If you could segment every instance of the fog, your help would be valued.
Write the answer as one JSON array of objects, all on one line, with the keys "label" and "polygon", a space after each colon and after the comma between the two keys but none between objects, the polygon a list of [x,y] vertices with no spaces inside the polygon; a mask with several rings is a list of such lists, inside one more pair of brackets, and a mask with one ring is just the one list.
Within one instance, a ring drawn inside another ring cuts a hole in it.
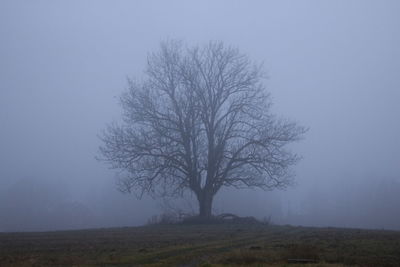
[{"label": "fog", "polygon": [[[279,224],[390,229],[400,230],[400,94],[400,1],[341,1],[109,1],[0,1],[0,231],[30,231],[143,225],[152,215],[164,212],[163,200],[120,193],[116,188],[115,171],[95,159],[101,142],[98,136],[108,123],[120,120],[122,111],[118,99],[127,86],[127,77],[142,77],[146,64],[147,53],[157,50],[161,40],[181,39],[189,45],[204,44],[211,40],[218,40],[238,48],[256,62],[263,62],[268,76],[266,85],[273,98],[273,112],[309,127],[304,140],[290,147],[304,158],[292,169],[296,172],[295,185],[283,191],[233,190],[226,188],[218,194],[214,206],[214,213],[230,212],[245,216],[266,217]],[[185,205],[195,211],[196,207]]]}]

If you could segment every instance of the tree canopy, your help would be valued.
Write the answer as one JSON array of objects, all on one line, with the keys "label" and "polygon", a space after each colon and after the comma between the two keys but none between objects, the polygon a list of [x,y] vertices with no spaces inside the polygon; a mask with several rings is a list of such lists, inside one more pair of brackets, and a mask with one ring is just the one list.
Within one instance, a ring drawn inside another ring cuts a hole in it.
[{"label": "tree canopy", "polygon": [[280,119],[271,112],[271,100],[265,86],[262,66],[254,64],[249,58],[236,49],[224,46],[223,42],[211,42],[206,45],[186,48],[178,40],[161,43],[161,49],[157,52],[149,54],[144,78],[140,80],[128,80],[128,90],[120,97],[123,111],[123,123],[110,125],[101,137],[104,144],[100,147],[101,158],[120,171],[120,190],[128,192],[139,190],[140,193],[178,195],[182,194],[185,190],[191,190],[198,198],[200,216],[210,216],[213,197],[223,186],[239,188],[255,187],[264,189],[283,188],[291,183],[292,173],[290,167],[298,161],[300,157],[287,149],[288,144],[301,138],[307,129],[291,121]]}]

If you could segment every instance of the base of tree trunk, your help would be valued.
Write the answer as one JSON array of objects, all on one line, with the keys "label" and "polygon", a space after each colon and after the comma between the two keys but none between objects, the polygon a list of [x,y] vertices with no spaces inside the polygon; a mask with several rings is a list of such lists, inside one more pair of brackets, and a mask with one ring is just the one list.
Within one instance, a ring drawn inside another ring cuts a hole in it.
[{"label": "base of tree trunk", "polygon": [[182,222],[180,223],[187,224],[231,224],[229,223],[238,224],[268,224],[263,222],[262,222],[253,217],[242,217],[232,214],[221,214],[217,216],[200,216],[200,215],[188,217],[184,218]]}]

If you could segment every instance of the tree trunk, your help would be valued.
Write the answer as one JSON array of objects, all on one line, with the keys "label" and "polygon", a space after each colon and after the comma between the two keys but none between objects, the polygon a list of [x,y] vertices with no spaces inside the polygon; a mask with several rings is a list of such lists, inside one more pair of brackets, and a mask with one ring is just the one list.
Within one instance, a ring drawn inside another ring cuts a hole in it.
[{"label": "tree trunk", "polygon": [[213,195],[210,193],[205,191],[201,192],[201,195],[197,196],[199,203],[199,216],[206,219],[210,218],[212,214],[212,207]]}]

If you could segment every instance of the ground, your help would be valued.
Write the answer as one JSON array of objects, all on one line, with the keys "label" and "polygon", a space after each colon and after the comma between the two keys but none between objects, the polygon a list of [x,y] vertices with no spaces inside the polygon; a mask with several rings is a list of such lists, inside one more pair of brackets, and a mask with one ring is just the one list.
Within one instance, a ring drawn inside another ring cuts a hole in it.
[{"label": "ground", "polygon": [[[221,224],[217,225],[157,225],[138,227],[31,233],[0,233],[0,266],[91,266],[95,265],[108,266],[293,266],[400,266],[400,231],[395,231],[325,228],[297,227],[289,226],[230,224]],[[310,261],[295,264],[299,259]]]}]

